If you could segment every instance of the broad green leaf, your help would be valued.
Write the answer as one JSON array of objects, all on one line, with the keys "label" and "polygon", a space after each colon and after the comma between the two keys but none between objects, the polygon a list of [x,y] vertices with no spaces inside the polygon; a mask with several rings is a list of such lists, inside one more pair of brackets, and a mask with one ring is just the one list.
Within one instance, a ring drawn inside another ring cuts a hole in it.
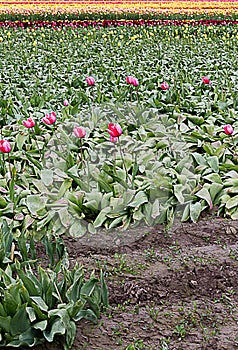
[{"label": "broad green leaf", "polygon": [[64,335],[66,331],[66,327],[64,323],[61,319],[57,318],[53,323],[50,332],[44,331],[43,332],[45,339],[49,342],[53,342],[55,335]]},{"label": "broad green leaf", "polygon": [[222,184],[216,183],[212,183],[209,189],[209,191],[211,195],[212,201],[214,201],[216,197],[219,193],[221,193],[222,190],[224,186]]},{"label": "broad green leaf", "polygon": [[72,225],[69,230],[70,235],[73,237],[80,237],[84,235],[85,234],[87,230],[86,226],[84,226],[84,224],[80,222],[80,220],[79,219],[75,221]]},{"label": "broad green leaf", "polygon": [[75,337],[76,333],[76,327],[75,322],[71,321],[70,321],[67,326],[66,339],[66,343],[67,349],[72,347]]},{"label": "broad green leaf", "polygon": [[24,332],[30,327],[30,321],[28,317],[28,314],[26,310],[27,304],[24,304],[19,306],[15,315],[11,318],[10,325],[10,331],[12,336],[23,333]]},{"label": "broad green leaf", "polygon": [[16,300],[15,301],[15,296],[11,294],[6,290],[5,290],[4,294],[4,298],[2,302],[5,312],[9,315],[13,317],[17,311],[18,307],[18,304]]},{"label": "broad green leaf", "polygon": [[19,150],[22,150],[23,145],[25,144],[29,137],[29,134],[18,133],[16,137],[16,143]]},{"label": "broad green leaf", "polygon": [[238,195],[235,196],[229,199],[226,203],[226,208],[229,209],[234,208],[232,207],[238,206]]},{"label": "broad green leaf", "polygon": [[75,322],[79,321],[84,318],[85,319],[90,321],[94,323],[97,323],[97,319],[98,320],[95,314],[91,309],[86,309],[88,310],[80,310],[74,318],[73,318]]},{"label": "broad green leaf", "polygon": [[93,224],[95,228],[101,227],[104,222],[105,222],[107,218],[107,214],[110,213],[111,209],[110,207],[106,207],[100,211]]},{"label": "broad green leaf", "polygon": [[38,329],[42,331],[44,331],[46,328],[48,323],[47,320],[43,320],[43,321],[38,322],[33,325],[34,330],[35,329]]},{"label": "broad green leaf", "polygon": [[193,222],[197,222],[198,219],[201,213],[202,209],[201,203],[199,202],[195,202],[197,203],[190,203],[190,217]]},{"label": "broad green leaf", "polygon": [[0,316],[0,329],[7,333],[8,334],[10,334],[11,328],[11,316]]},{"label": "broad green leaf", "polygon": [[65,179],[61,186],[60,187],[57,197],[59,199],[60,199],[64,196],[66,191],[72,186],[72,180],[70,179]]},{"label": "broad green leaf", "polygon": [[212,156],[208,158],[207,157],[207,161],[209,165],[212,169],[213,170],[216,172],[220,171],[219,170],[219,161],[217,156]]},{"label": "broad green leaf", "polygon": [[105,282],[105,280],[103,275],[103,271],[101,269],[100,274],[101,291],[101,294],[103,306],[107,308],[109,303],[108,298],[108,288]]},{"label": "broad green leaf", "polygon": [[63,208],[59,210],[58,211],[59,217],[61,222],[64,227],[68,228],[70,224],[70,216],[67,208]]},{"label": "broad green leaf", "polygon": [[53,171],[50,169],[42,169],[40,173],[41,179],[42,180],[44,185],[46,186],[50,186],[52,185],[54,180],[53,177]]},{"label": "broad green leaf", "polygon": [[207,188],[203,188],[197,192],[196,193],[195,195],[200,198],[204,199],[210,207],[212,205],[212,201],[211,196]]},{"label": "broad green leaf", "polygon": [[43,209],[44,209],[47,201],[47,198],[39,195],[28,195],[27,198],[27,207],[31,213],[31,214],[36,215],[37,215],[37,211],[38,212]]},{"label": "broad green leaf", "polygon": [[[26,331],[19,335],[19,341],[20,341],[22,346],[27,346],[32,347],[38,344],[42,343],[43,339],[43,335],[42,337],[37,331],[32,328],[34,327],[29,327]],[[10,344],[9,345],[13,346],[13,342]]]},{"label": "broad green leaf", "polygon": [[179,203],[183,204],[184,202],[184,198],[182,193],[184,189],[184,186],[181,184],[177,184],[179,185],[174,185],[174,194],[179,202]]},{"label": "broad green leaf", "polygon": [[139,207],[143,204],[148,202],[148,198],[146,194],[144,193],[146,192],[140,191],[135,195],[135,196],[132,202],[129,203],[129,206],[132,207]]},{"label": "broad green leaf", "polygon": [[96,278],[93,278],[87,282],[83,285],[81,289],[80,294],[82,298],[85,297],[90,297],[93,293],[97,285],[98,281]]},{"label": "broad green leaf", "polygon": [[39,308],[41,310],[45,312],[49,311],[48,310],[48,307],[44,301],[40,296],[31,296],[30,298]]},{"label": "broad green leaf", "polygon": [[213,183],[215,183],[222,184],[223,182],[219,174],[215,173],[214,173],[204,176],[204,180],[205,179]]},{"label": "broad green leaf", "polygon": [[238,209],[236,209],[233,213],[232,211],[231,218],[233,220],[238,220]]},{"label": "broad green leaf", "polygon": [[34,310],[35,309],[31,307],[27,307],[26,309],[29,319],[31,323],[35,321],[36,319],[36,315]]},{"label": "broad green leaf", "polygon": [[181,219],[182,222],[187,221],[190,217],[190,204],[187,204],[184,209]]}]

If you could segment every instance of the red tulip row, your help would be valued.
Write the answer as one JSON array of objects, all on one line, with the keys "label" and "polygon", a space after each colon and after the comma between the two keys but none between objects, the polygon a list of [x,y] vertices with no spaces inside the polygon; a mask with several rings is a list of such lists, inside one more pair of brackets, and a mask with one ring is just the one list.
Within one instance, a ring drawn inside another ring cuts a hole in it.
[{"label": "red tulip row", "polygon": [[184,25],[197,26],[224,25],[222,26],[234,25],[238,25],[238,20],[206,20],[202,19],[203,20],[142,20],[127,20],[123,21],[119,20],[110,20],[88,21],[73,21],[71,22],[58,20],[60,21],[8,21],[0,22],[0,27],[10,27],[15,28],[22,27],[20,28],[45,27],[59,28],[62,27],[75,27],[73,28],[82,27],[94,27],[127,26],[180,26]]}]

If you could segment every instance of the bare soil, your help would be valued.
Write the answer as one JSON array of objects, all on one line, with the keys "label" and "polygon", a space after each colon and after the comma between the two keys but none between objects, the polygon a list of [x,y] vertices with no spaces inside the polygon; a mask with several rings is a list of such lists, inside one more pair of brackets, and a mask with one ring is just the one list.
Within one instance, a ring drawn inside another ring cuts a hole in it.
[{"label": "bare soil", "polygon": [[[64,238],[72,264],[77,261],[85,266],[89,274],[92,269],[98,270],[103,269],[109,290],[110,308],[100,319],[98,325],[93,325],[86,321],[79,322],[77,328],[77,334],[72,350],[115,350],[136,349],[171,350],[233,350],[238,349],[238,246],[237,238],[238,232],[238,221],[231,221],[227,219],[211,216],[207,216],[196,223],[177,223],[169,231],[162,226],[147,228],[142,227],[112,234],[98,234],[77,240],[69,237]],[[53,350],[63,348],[60,344],[54,345],[44,344],[40,349],[49,349]]]}]

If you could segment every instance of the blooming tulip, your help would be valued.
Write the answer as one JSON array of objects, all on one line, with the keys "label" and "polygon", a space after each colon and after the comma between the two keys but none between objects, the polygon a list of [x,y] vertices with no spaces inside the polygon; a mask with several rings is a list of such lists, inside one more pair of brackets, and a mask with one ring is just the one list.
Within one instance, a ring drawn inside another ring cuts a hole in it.
[{"label": "blooming tulip", "polygon": [[9,141],[5,140],[0,140],[0,151],[3,153],[9,153],[11,150],[11,146]]},{"label": "blooming tulip", "polygon": [[73,131],[73,132],[75,136],[75,137],[80,138],[84,138],[86,134],[86,131],[84,127],[75,127]]},{"label": "blooming tulip", "polygon": [[69,104],[68,100],[64,100],[63,104],[64,106],[68,106]]},{"label": "blooming tulip", "polygon": [[28,120],[23,120],[22,124],[27,128],[31,128],[35,126],[35,120],[34,122],[33,118],[29,117],[31,118],[26,119]]},{"label": "blooming tulip", "polygon": [[132,85],[136,87],[139,85],[138,79],[137,78],[133,78],[133,80]]},{"label": "blooming tulip", "polygon": [[119,124],[117,124],[109,123],[108,126],[107,132],[111,135],[109,136],[116,137],[117,137],[121,135],[122,134],[122,130]]},{"label": "blooming tulip", "polygon": [[89,76],[86,78],[86,81],[89,86],[91,86],[95,85],[95,81],[93,77]]},{"label": "blooming tulip", "polygon": [[114,137],[110,135],[110,141],[114,143],[118,142],[118,137]]},{"label": "blooming tulip", "polygon": [[134,77],[130,76],[127,76],[126,79],[127,84],[133,84]]},{"label": "blooming tulip", "polygon": [[44,118],[42,118],[42,122],[48,125],[54,124],[56,121],[56,113],[54,112],[50,112],[52,113],[46,114]]},{"label": "blooming tulip", "polygon": [[206,84],[210,84],[210,81],[207,77],[203,76],[202,79],[203,83]]},{"label": "blooming tulip", "polygon": [[224,129],[224,132],[228,135],[232,135],[234,131],[231,125],[229,124],[227,125],[225,125],[223,129]]},{"label": "blooming tulip", "polygon": [[169,84],[167,82],[163,82],[160,86],[161,89],[164,90],[168,90],[169,88]]},{"label": "blooming tulip", "polygon": [[133,86],[137,87],[139,84],[138,79],[132,76],[127,76],[126,79],[127,84],[133,85]]}]

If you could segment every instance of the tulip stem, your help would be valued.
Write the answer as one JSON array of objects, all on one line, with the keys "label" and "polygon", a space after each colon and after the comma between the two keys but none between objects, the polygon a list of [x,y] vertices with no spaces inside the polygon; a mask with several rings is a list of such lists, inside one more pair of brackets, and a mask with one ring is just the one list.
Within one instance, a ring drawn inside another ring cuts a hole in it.
[{"label": "tulip stem", "polygon": [[1,173],[2,175],[6,173],[6,167],[4,159],[4,153],[2,153],[1,169]]},{"label": "tulip stem", "polygon": [[38,142],[35,134],[33,130],[34,129],[30,129],[32,130],[32,135],[35,141],[36,145],[37,148],[40,156],[40,161],[42,161],[42,157],[41,150],[40,150]]},{"label": "tulip stem", "polygon": [[89,160],[87,156],[87,170],[88,174],[87,175],[88,189],[90,192],[90,183],[89,179],[90,175]]},{"label": "tulip stem", "polygon": [[82,145],[82,140],[80,137],[79,141],[80,145],[80,160],[83,164],[83,151],[82,147],[83,143]]},{"label": "tulip stem", "polygon": [[9,168],[10,180],[12,177],[12,175],[10,163],[10,156],[8,152],[8,160]]},{"label": "tulip stem", "polygon": [[118,138],[119,148],[120,153],[124,169],[125,169],[126,177],[126,182],[128,182],[128,174],[125,162],[123,155],[122,149],[121,147],[120,138]]},{"label": "tulip stem", "polygon": [[116,144],[114,144],[114,158],[113,156],[114,168],[116,172]]}]

